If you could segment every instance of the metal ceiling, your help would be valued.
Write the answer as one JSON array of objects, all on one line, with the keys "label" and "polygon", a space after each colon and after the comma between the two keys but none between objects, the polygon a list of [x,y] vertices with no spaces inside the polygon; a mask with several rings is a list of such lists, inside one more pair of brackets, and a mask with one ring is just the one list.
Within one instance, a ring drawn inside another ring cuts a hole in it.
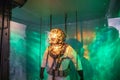
[{"label": "metal ceiling", "polygon": [[110,7],[109,5],[111,1],[115,1],[113,0],[27,0],[26,4],[21,8],[17,8],[13,9],[13,14],[11,15],[15,18],[19,18],[20,19],[34,21],[34,22],[39,21],[36,19],[40,19],[41,16],[50,16],[51,14],[54,15],[58,15],[58,16],[65,13],[69,14],[77,11],[78,13],[78,18],[82,20],[91,19],[105,17],[107,12],[108,12],[109,7]]},{"label": "metal ceiling", "polygon": [[32,13],[38,16],[42,16],[41,15],[45,16],[51,14],[57,14],[66,13],[64,12],[69,13],[77,10],[78,11],[80,12],[81,16],[91,16],[95,15],[93,16],[101,15],[105,14],[108,8],[109,4],[109,1],[111,0],[28,0],[26,4],[25,4],[23,8],[28,10]]}]

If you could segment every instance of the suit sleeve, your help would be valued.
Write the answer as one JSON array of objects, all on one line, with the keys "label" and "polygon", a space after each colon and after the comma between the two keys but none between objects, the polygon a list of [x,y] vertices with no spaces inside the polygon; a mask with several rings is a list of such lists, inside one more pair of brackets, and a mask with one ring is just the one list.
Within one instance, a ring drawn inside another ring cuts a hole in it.
[{"label": "suit sleeve", "polygon": [[42,61],[41,67],[46,67],[47,58],[48,54],[48,48],[47,48],[44,53]]},{"label": "suit sleeve", "polygon": [[74,64],[74,66],[75,66],[77,70],[82,70],[82,66],[80,58],[77,54],[75,50],[70,46],[68,46],[67,51],[68,55]]}]

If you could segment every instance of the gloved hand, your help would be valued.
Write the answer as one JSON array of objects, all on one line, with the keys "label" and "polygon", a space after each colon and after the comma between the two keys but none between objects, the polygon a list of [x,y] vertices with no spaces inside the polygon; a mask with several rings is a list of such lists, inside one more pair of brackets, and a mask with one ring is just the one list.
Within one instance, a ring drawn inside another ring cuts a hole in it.
[{"label": "gloved hand", "polygon": [[44,77],[44,69],[46,68],[42,67],[41,66],[40,73],[40,79],[42,80]]},{"label": "gloved hand", "polygon": [[84,80],[83,71],[84,70],[80,70],[78,71],[77,71],[80,77],[80,80]]}]

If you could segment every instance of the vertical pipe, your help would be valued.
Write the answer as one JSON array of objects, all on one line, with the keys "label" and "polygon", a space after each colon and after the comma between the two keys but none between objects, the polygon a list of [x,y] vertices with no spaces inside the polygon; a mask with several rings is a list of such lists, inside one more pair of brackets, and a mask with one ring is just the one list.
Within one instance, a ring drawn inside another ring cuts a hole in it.
[{"label": "vertical pipe", "polygon": [[50,31],[52,28],[52,14],[50,14]]},{"label": "vertical pipe", "polygon": [[77,16],[78,18],[77,11],[76,9],[76,15],[75,13],[76,17],[76,39],[78,39],[78,34],[77,36],[78,32],[78,20]]},{"label": "vertical pipe", "polygon": [[[76,39],[78,39],[77,34],[78,30],[77,32],[78,27],[77,16],[77,9],[75,13],[76,23]],[[79,54],[78,54],[76,60],[77,63],[76,66],[78,69],[78,58]],[[78,52],[76,49],[77,54]]]},{"label": "vertical pipe", "polygon": [[83,44],[83,22],[80,21],[80,28],[81,40],[82,46]]},{"label": "vertical pipe", "polygon": [[42,29],[41,31],[42,27],[42,16],[40,19],[40,51],[39,60],[41,62],[39,62],[41,66],[42,55],[41,52],[42,49],[41,48],[42,40],[41,42],[42,34],[41,36],[42,32],[41,33]]},{"label": "vertical pipe", "polygon": [[67,17],[68,17],[67,13],[63,14],[66,16],[64,16],[65,22],[65,27],[64,25],[65,29],[65,33],[67,34]]},{"label": "vertical pipe", "polygon": [[5,15],[4,17],[5,11],[5,1],[1,1],[3,2],[2,7],[2,16],[1,20],[2,18],[1,22],[2,20],[1,31],[1,35],[0,40],[1,38],[0,45],[0,67],[2,64],[2,49],[3,37],[4,24],[4,19]]}]

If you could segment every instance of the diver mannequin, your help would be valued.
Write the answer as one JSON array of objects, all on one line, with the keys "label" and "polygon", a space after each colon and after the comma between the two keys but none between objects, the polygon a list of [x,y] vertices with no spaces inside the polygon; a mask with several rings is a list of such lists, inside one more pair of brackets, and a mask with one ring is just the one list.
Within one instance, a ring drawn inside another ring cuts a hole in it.
[{"label": "diver mannequin", "polygon": [[69,74],[70,70],[69,65],[70,67],[70,62],[74,62],[73,63],[80,77],[80,80],[84,80],[83,77],[83,72],[81,63],[80,59],[77,55],[77,54],[71,46],[65,43],[65,40],[66,36],[64,32],[60,29],[52,29],[49,34],[48,36],[49,44],[50,44],[46,50],[44,54],[42,63],[40,73],[40,78],[43,79],[44,77],[44,75],[43,75],[45,67],[46,67],[48,75],[48,80],[70,80],[70,78]]}]

